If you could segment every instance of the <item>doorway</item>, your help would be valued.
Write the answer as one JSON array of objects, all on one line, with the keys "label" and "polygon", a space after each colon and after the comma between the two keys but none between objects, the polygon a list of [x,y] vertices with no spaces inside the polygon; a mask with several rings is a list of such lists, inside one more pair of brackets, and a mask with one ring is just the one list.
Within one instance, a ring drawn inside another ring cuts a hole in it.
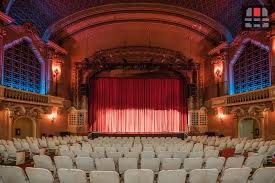
[{"label": "doorway", "polygon": [[239,124],[239,137],[243,138],[246,137],[248,139],[254,139],[259,137],[259,125],[257,120],[253,118],[245,118],[241,120]]},{"label": "doorway", "polygon": [[32,119],[28,118],[20,118],[14,121],[13,136],[15,138],[19,138],[34,137],[36,136],[36,129],[35,124]]}]

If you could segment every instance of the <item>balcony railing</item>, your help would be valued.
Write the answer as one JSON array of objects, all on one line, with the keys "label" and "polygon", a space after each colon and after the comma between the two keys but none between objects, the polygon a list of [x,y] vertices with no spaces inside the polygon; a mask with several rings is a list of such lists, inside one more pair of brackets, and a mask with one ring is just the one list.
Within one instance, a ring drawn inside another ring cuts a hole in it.
[{"label": "balcony railing", "polygon": [[228,106],[241,105],[254,103],[258,103],[275,100],[275,86],[271,86],[273,87],[270,87],[253,91],[246,92],[238,94],[224,96],[211,99],[212,106],[215,107],[223,107]]},{"label": "balcony railing", "polygon": [[2,86],[0,86],[0,99],[4,101],[8,101],[18,103],[23,103],[37,105],[47,106],[51,106],[62,107],[63,105],[64,99],[62,98],[48,95],[44,95],[36,93],[19,90]]}]

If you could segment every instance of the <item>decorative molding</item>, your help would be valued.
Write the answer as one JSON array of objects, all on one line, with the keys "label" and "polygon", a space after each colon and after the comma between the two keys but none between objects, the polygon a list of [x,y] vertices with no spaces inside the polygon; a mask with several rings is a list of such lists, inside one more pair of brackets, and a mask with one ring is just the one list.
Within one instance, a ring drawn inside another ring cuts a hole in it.
[{"label": "decorative molding", "polygon": [[[231,32],[224,26],[218,22],[203,14],[193,10],[169,5],[162,4],[142,3],[115,3],[117,4],[106,5],[98,7],[93,7],[73,14],[58,21],[49,27],[45,32],[43,36],[44,40],[48,40],[51,36],[56,40],[63,40],[73,35],[90,28],[99,26],[104,25],[122,22],[135,22],[139,21],[152,22],[158,22],[158,23],[174,25],[180,27],[184,27],[204,36],[210,39],[215,40],[220,39],[222,34],[228,42],[231,42],[233,39]],[[200,27],[194,26],[194,22]],[[114,20],[114,16],[117,17]],[[145,19],[144,16],[148,16]]]},{"label": "decorative molding", "polygon": [[15,20],[15,19],[12,18],[4,13],[0,11],[0,20],[1,20],[6,24],[10,24],[16,21]]},{"label": "decorative molding", "polygon": [[51,48],[55,50],[57,52],[62,54],[67,55],[68,53],[65,49],[61,47],[52,41],[47,41],[46,45]]}]

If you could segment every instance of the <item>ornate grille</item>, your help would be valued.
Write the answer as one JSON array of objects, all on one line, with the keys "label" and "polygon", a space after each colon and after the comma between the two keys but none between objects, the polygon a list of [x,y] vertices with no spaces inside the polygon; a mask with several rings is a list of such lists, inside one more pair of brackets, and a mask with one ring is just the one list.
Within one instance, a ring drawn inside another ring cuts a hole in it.
[{"label": "ornate grille", "polygon": [[268,51],[250,42],[248,42],[240,56],[236,62],[233,67],[234,89],[234,93],[240,93],[263,88],[267,87],[271,85],[270,70],[269,54]]},{"label": "ornate grille", "polygon": [[4,51],[4,58],[3,81],[3,85],[5,86],[22,90],[27,91],[39,93],[41,92],[41,65],[40,63],[26,41],[24,41]]},{"label": "ornate grille", "polygon": [[87,119],[87,111],[83,110],[72,110],[68,115],[68,125],[71,126],[84,126],[85,122]]}]

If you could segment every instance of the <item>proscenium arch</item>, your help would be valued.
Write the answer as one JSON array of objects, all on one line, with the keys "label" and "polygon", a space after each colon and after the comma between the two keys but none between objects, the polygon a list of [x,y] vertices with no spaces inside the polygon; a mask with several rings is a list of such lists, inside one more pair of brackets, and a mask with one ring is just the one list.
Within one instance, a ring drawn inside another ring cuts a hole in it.
[{"label": "proscenium arch", "polygon": [[[99,26],[116,23],[123,22],[138,21],[157,22],[186,28],[205,36],[206,38],[211,39],[218,41],[217,37],[220,38],[223,34],[224,39],[229,42],[233,41],[233,37],[230,31],[224,26],[218,22],[207,16],[201,13],[188,9],[170,5],[159,4],[155,3],[137,3],[133,4],[129,3],[119,3],[113,4],[100,6],[86,9],[73,14],[58,21],[49,27],[45,32],[43,36],[44,41],[50,38],[58,40],[58,41],[63,40],[73,35],[88,29]],[[200,28],[197,27],[198,24]]]}]

